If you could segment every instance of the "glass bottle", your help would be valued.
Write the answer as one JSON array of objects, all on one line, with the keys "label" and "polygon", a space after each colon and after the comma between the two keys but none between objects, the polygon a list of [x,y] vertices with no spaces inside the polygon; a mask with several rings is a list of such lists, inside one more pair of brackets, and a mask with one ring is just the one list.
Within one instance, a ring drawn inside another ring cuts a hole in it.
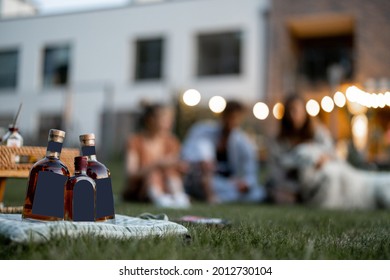
[{"label": "glass bottle", "polygon": [[[64,204],[64,194],[66,181],[69,176],[69,172],[67,167],[60,159],[60,155],[62,148],[62,144],[65,137],[65,132],[60,130],[50,129],[48,137],[48,145],[45,157],[35,163],[30,171],[26,196],[22,214],[23,219],[32,219],[53,221],[56,220],[63,220]],[[47,202],[47,206],[55,206],[60,208],[62,206],[62,215],[50,215],[36,214],[40,212],[34,210],[34,202],[42,205],[41,200],[33,201],[37,199],[36,194],[39,177],[43,175],[49,175],[54,177],[55,184],[52,184],[47,192],[47,196],[52,194],[51,187],[55,188],[55,197],[51,196]],[[61,192],[61,184],[63,181],[62,200],[62,204],[59,195],[60,190]]]},{"label": "glass bottle", "polygon": [[70,177],[67,182],[65,192],[65,220],[82,221],[95,221],[95,205],[96,189],[96,185],[94,180],[87,176],[87,172],[88,158],[85,156],[79,156],[74,158],[75,172],[74,176]]},{"label": "glass bottle", "polygon": [[8,131],[2,138],[2,145],[4,145],[10,147],[19,147],[23,146],[23,139],[21,135],[20,136],[18,127],[13,125],[9,125]]},{"label": "glass bottle", "polygon": [[[19,129],[15,126],[10,124],[9,127],[8,132],[2,137],[1,144],[8,147],[22,147],[23,145],[23,139],[21,135],[19,133]],[[20,161],[20,156],[18,155],[16,155],[14,161],[15,159],[15,163],[19,163]]]},{"label": "glass bottle", "polygon": [[80,135],[81,155],[88,157],[87,175],[96,181],[96,221],[102,221],[111,220],[115,218],[114,206],[113,199],[111,182],[110,173],[109,169],[103,164],[98,161],[96,156],[95,141],[95,135],[91,133],[92,134],[86,134]]}]

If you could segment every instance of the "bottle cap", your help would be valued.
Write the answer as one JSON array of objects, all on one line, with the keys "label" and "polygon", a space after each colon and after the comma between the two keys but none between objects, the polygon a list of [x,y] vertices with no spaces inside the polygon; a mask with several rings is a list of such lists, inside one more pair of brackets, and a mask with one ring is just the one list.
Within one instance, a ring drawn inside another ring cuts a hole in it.
[{"label": "bottle cap", "polygon": [[87,140],[95,139],[95,134],[91,133],[87,134],[83,134],[79,136],[80,140],[80,141]]},{"label": "bottle cap", "polygon": [[92,133],[88,133],[90,134],[84,134],[79,136],[80,142],[82,146],[95,146],[95,135]]},{"label": "bottle cap", "polygon": [[50,129],[48,139],[49,143],[51,141],[61,143],[63,143],[65,136],[66,133],[64,131],[55,129]]},{"label": "bottle cap", "polygon": [[12,124],[9,124],[8,129],[9,131],[14,132],[19,130],[18,127]]}]

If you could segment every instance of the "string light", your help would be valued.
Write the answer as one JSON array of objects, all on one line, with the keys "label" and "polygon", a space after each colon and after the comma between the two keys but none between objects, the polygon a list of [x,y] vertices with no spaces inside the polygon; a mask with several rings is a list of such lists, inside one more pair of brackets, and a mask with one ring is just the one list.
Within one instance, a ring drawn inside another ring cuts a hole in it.
[{"label": "string light", "polygon": [[321,102],[321,106],[324,111],[330,113],[334,108],[334,104],[333,99],[328,96],[326,96],[322,98]]},{"label": "string light", "polygon": [[346,98],[344,94],[342,92],[338,91],[334,94],[334,95],[333,99],[335,104],[337,104],[335,105],[341,108],[345,106],[346,102]]},{"label": "string light", "polygon": [[368,108],[370,108],[374,106],[375,102],[375,96],[366,92],[361,92],[359,99],[357,103]]},{"label": "string light", "polygon": [[[306,111],[310,116],[315,117],[318,115],[321,109],[328,113],[332,112],[335,106],[342,108],[347,104],[348,106],[348,110],[354,115],[358,115],[366,113],[368,108],[385,108],[386,106],[390,106],[390,91],[386,91],[385,93],[370,93],[358,88],[357,86],[349,86],[345,93],[338,91],[334,93],[333,98],[329,96],[324,96],[320,103],[313,99],[310,99],[306,104]],[[183,93],[183,102],[189,106],[195,106],[201,101],[201,95],[196,89],[190,89]],[[256,118],[260,120],[264,120],[269,116],[270,110],[267,104],[263,102],[257,102],[253,108],[253,113]],[[209,107],[212,112],[217,113],[222,113],[226,106],[226,100],[220,96],[214,96],[209,101]],[[283,104],[280,102],[276,102],[272,108],[272,114],[277,120],[281,120],[284,114],[285,109]]]},{"label": "string light", "polygon": [[197,90],[193,89],[189,89],[185,91],[182,98],[183,98],[183,102],[188,106],[195,106],[200,102],[201,98],[201,94]]},{"label": "string light", "polygon": [[385,94],[385,102],[387,106],[390,106],[390,93],[388,90]]},{"label": "string light", "polygon": [[[371,107],[375,109],[377,109],[378,108],[380,104],[379,103],[379,99],[377,95],[376,94],[372,94],[371,97]],[[362,105],[364,105],[363,103]]]},{"label": "string light", "polygon": [[309,115],[313,117],[317,116],[319,114],[320,108],[319,103],[313,99],[310,99],[306,104],[306,110]]},{"label": "string light", "polygon": [[351,86],[347,88],[346,92],[346,96],[348,100],[348,101],[352,102],[356,102],[357,101],[357,97],[359,89],[355,86]]},{"label": "string light", "polygon": [[356,103],[367,108],[383,108],[387,105],[390,106],[390,93],[386,92],[385,94],[381,93],[369,93],[364,91],[360,89],[355,86],[352,86],[347,89],[346,94],[347,98],[350,103]]},{"label": "string light", "polygon": [[273,108],[273,114],[275,118],[279,120],[282,119],[282,118],[284,114],[284,105],[281,103],[279,102],[275,104]]},{"label": "string light", "polygon": [[223,112],[226,106],[226,101],[223,97],[219,96],[213,96],[209,101],[209,107],[211,111],[215,113],[219,113]]},{"label": "string light", "polygon": [[256,118],[260,120],[264,120],[268,117],[269,113],[269,109],[267,105],[265,103],[261,102],[257,102],[254,106],[253,109],[253,113]]},{"label": "string light", "polygon": [[379,102],[379,106],[380,108],[384,108],[386,105],[385,95],[383,93],[379,93],[377,96],[378,102]]}]

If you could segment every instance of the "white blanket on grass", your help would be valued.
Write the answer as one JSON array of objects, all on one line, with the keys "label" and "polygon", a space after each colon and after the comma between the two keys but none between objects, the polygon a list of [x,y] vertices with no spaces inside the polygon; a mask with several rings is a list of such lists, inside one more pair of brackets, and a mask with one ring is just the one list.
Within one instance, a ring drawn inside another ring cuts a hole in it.
[{"label": "white blanket on grass", "polygon": [[15,242],[21,243],[32,242],[42,242],[47,241],[53,238],[62,237],[66,237],[75,238],[80,236],[87,235],[106,238],[121,239],[138,238],[150,236],[185,235],[189,232],[184,226],[165,220],[161,220],[143,219],[116,214],[115,221],[111,222],[82,222],[60,221],[50,222],[28,221],[22,219],[20,214],[0,214],[0,236]]}]

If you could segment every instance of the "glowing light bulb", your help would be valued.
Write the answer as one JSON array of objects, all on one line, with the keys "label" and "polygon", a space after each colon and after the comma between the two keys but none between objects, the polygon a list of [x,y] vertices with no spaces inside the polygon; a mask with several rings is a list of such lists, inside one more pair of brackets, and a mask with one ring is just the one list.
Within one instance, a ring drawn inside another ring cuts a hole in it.
[{"label": "glowing light bulb", "polygon": [[347,88],[346,92],[346,96],[348,100],[348,101],[353,102],[357,102],[358,100],[359,91],[361,91],[355,86],[351,86]]},{"label": "glowing light bulb", "polygon": [[253,108],[253,113],[256,118],[260,120],[264,120],[268,117],[269,113],[269,109],[267,105],[266,104],[262,102],[259,102],[255,104]]},{"label": "glowing light bulb", "polygon": [[279,102],[275,104],[273,108],[273,114],[275,118],[279,120],[282,119],[282,118],[284,114],[284,105],[281,103]]},{"label": "glowing light bulb", "polygon": [[379,105],[380,108],[384,108],[386,106],[386,102],[385,95],[383,93],[379,93],[377,96],[378,101]]},{"label": "glowing light bulb", "polygon": [[334,103],[331,97],[327,96],[325,96],[321,101],[321,106],[324,111],[330,113],[334,108]]},{"label": "glowing light bulb", "polygon": [[344,94],[341,92],[339,91],[335,93],[333,98],[334,102],[336,105],[337,106],[341,108],[345,106],[346,102],[346,98]]},{"label": "glowing light bulb", "polygon": [[198,104],[200,102],[201,98],[201,94],[197,90],[193,89],[188,89],[188,90],[184,92],[183,97],[183,102],[188,106],[194,106]]},{"label": "glowing light bulb", "polygon": [[213,96],[209,101],[209,107],[211,111],[215,113],[219,113],[223,112],[226,106],[226,101],[223,97],[219,96]]},{"label": "glowing light bulb", "polygon": [[376,109],[378,108],[380,104],[379,103],[379,99],[377,95],[378,94],[371,94],[370,101],[371,99],[371,104],[372,108]]},{"label": "glowing light bulb", "polygon": [[387,106],[390,106],[390,93],[388,90],[385,94],[385,101]]},{"label": "glowing light bulb", "polygon": [[313,117],[317,116],[318,115],[320,110],[320,106],[318,102],[312,99],[310,99],[306,104],[306,110],[309,115]]}]

